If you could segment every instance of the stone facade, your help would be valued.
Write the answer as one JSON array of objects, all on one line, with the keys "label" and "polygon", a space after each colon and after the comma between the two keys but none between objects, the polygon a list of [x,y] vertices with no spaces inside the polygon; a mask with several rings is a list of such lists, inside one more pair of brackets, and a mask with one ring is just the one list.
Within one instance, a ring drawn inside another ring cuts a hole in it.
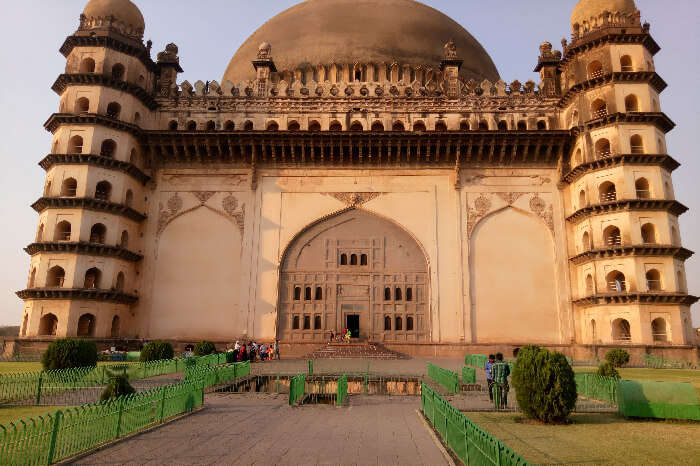
[{"label": "stone facade", "polygon": [[[68,64],[52,88],[60,95],[60,109],[45,125],[55,138],[49,155],[40,163],[47,173],[43,196],[32,206],[40,214],[36,240],[26,249],[32,258],[27,289],[17,292],[24,301],[23,339],[81,335],[99,338],[194,340],[280,339],[286,344],[315,344],[348,327],[359,338],[399,345],[466,345],[510,347],[532,342],[560,348],[629,344],[692,352],[696,339],[688,309],[697,299],[687,291],[683,262],[693,254],[681,245],[677,217],[687,209],[674,198],[671,174],[679,165],[666,151],[665,134],[675,126],[659,108],[659,95],[667,85],[654,69],[653,56],[659,49],[636,11],[608,12],[577,6],[577,15],[593,19],[572,25],[573,41],[562,43],[562,53],[542,43],[536,68],[541,82],[503,82],[477,42],[427,37],[441,61],[429,63],[379,61],[368,44],[366,61],[341,64],[315,49],[316,64],[289,70],[276,69],[275,43],[262,43],[249,66],[255,78],[238,82],[178,82],[178,48],[172,43],[152,61],[150,44],[142,44],[143,27],[131,1],[111,2],[114,11],[102,11],[91,1],[77,31],[61,47]],[[411,0],[391,0],[385,8],[418,9]],[[463,57],[479,57],[481,64],[462,74]],[[435,28],[449,19],[431,9]],[[372,10],[371,2],[360,2],[357,14]],[[236,55],[226,76],[240,68]],[[302,4],[312,11],[319,0]]]}]

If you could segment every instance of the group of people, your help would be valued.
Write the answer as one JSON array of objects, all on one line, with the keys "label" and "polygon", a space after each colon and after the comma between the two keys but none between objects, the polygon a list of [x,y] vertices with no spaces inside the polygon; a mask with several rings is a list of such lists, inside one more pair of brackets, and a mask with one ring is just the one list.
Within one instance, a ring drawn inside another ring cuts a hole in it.
[{"label": "group of people", "polygon": [[254,362],[258,359],[261,361],[276,359],[280,360],[279,341],[275,340],[273,344],[269,345],[265,343],[259,345],[254,341],[248,344],[245,342],[236,341],[233,349],[231,350],[234,354],[234,360],[241,362],[249,361]]},{"label": "group of people", "polygon": [[335,334],[332,330],[330,333],[329,344],[334,342],[339,343],[343,342],[348,343],[351,341],[352,336],[352,332],[347,328],[341,333]]},{"label": "group of people", "polygon": [[494,385],[498,403],[498,409],[504,409],[507,405],[507,399],[509,390],[508,377],[510,374],[510,367],[508,363],[504,361],[502,352],[495,355],[490,353],[484,367],[488,386],[489,398],[493,403],[494,397]]}]

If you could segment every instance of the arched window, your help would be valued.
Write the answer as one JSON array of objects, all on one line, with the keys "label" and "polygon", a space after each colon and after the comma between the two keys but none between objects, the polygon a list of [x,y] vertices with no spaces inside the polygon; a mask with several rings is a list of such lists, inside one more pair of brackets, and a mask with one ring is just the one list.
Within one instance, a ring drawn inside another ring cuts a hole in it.
[{"label": "arched window", "polygon": [[95,63],[94,59],[87,57],[81,61],[81,62],[79,70],[79,73],[83,74],[87,74],[94,73],[95,71]]},{"label": "arched window", "polygon": [[36,242],[42,242],[43,240],[44,230],[44,226],[45,225],[41,224],[38,229],[36,236]]},{"label": "arched window", "polygon": [[595,150],[597,158],[606,158],[612,155],[610,143],[608,139],[603,138],[596,141],[595,146]]},{"label": "arched window", "polygon": [[77,336],[94,336],[95,319],[94,315],[90,314],[84,314],[78,319]]},{"label": "arched window", "polygon": [[93,289],[100,288],[100,284],[101,272],[98,268],[91,268],[86,271],[84,281],[84,288]]},{"label": "arched window", "polygon": [[111,194],[111,190],[112,188],[110,183],[106,181],[101,181],[97,183],[95,191],[95,198],[99,200],[109,201]]},{"label": "arched window", "polygon": [[650,192],[648,179],[644,178],[640,178],[635,181],[635,185],[636,193],[638,199],[648,199],[651,197]]},{"label": "arched window", "polygon": [[303,328],[304,330],[308,330],[311,329],[311,325],[310,316],[306,315],[307,316],[304,316],[303,324]]},{"label": "arched window", "polygon": [[65,278],[65,272],[63,268],[59,266],[55,266],[48,270],[47,274],[46,287],[50,287],[59,288],[63,287],[64,282]]},{"label": "arched window", "polygon": [[487,121],[485,120],[481,120],[478,125],[478,130],[486,131],[489,130],[489,126]]},{"label": "arched window", "polygon": [[407,316],[406,321],[406,330],[409,331],[413,331],[414,329],[414,318],[411,316]]},{"label": "arched window", "polygon": [[383,123],[379,121],[375,121],[372,125],[371,127],[371,131],[376,132],[380,132],[384,131],[384,127]]},{"label": "arched window", "polygon": [[129,236],[127,231],[125,230],[124,230],[121,235],[120,240],[119,247],[123,249],[127,249],[128,247]]},{"label": "arched window", "polygon": [[110,332],[110,337],[113,338],[117,338],[119,337],[120,329],[120,320],[119,316],[114,316],[112,322]]},{"label": "arched window", "polygon": [[635,95],[631,94],[632,95],[628,95],[625,99],[625,108],[626,112],[638,112],[639,110],[638,98]]},{"label": "arched window", "polygon": [[361,254],[360,257],[360,264],[361,266],[365,266],[368,265],[368,259],[367,254]]},{"label": "arched window", "polygon": [[656,230],[653,224],[647,223],[641,226],[641,235],[643,243],[648,244],[654,244],[657,242],[656,237]]},{"label": "arched window", "polygon": [[387,315],[384,319],[384,330],[386,331],[390,331],[391,329],[391,317]]},{"label": "arched window", "polygon": [[625,55],[620,58],[621,71],[624,72],[630,72],[634,71],[633,67],[633,63],[631,58],[629,55]]},{"label": "arched window", "polygon": [[116,64],[112,67],[112,71],[111,74],[113,79],[119,81],[123,80],[125,72],[125,67],[121,64]]},{"label": "arched window", "polygon": [[607,274],[606,279],[608,291],[613,292],[622,292],[627,291],[627,285],[624,274],[616,270],[615,270]]},{"label": "arched window", "polygon": [[307,287],[309,286],[305,287],[304,300],[308,300],[307,301],[311,300],[311,287]]},{"label": "arched window", "polygon": [[70,138],[68,146],[68,153],[75,154],[81,154],[83,149],[83,138],[80,136],[74,136]]},{"label": "arched window", "polygon": [[110,139],[106,139],[108,140],[103,141],[101,145],[100,154],[101,156],[113,158],[117,148],[116,142]]},{"label": "arched window", "polygon": [[68,178],[63,181],[61,188],[61,197],[75,197],[77,193],[77,181],[73,178]]},{"label": "arched window", "polygon": [[246,131],[251,131],[254,129],[254,125],[253,122],[248,120],[244,124],[243,130]]},{"label": "arched window", "polygon": [[267,131],[277,131],[279,130],[279,126],[277,122],[273,121],[271,121],[267,123],[266,128]]},{"label": "arched window", "polygon": [[639,135],[633,135],[630,139],[630,143],[631,153],[634,154],[641,154],[645,153],[644,149],[644,145],[643,138]]},{"label": "arched window", "polygon": [[412,301],[413,299],[413,294],[411,286],[406,288],[406,293],[405,300],[408,301]]},{"label": "arched window", "polygon": [[339,121],[335,120],[337,121],[332,121],[329,126],[329,131],[342,131],[342,125]]},{"label": "arched window", "polygon": [[235,129],[235,124],[233,121],[229,120],[224,123],[224,130],[227,131],[234,131]]},{"label": "arched window", "polygon": [[522,131],[528,130],[527,129],[527,122],[523,120],[519,120],[517,124],[517,130]]},{"label": "arched window", "polygon": [[132,148],[131,152],[130,150],[129,163],[134,164],[138,163],[137,162],[138,155],[136,149],[134,148]]},{"label": "arched window", "polygon": [[32,268],[29,279],[28,284],[28,288],[34,288],[35,284],[36,276],[36,268]]},{"label": "arched window", "polygon": [[384,290],[384,300],[386,301],[390,301],[391,299],[391,288],[389,287],[385,287]]},{"label": "arched window", "polygon": [[396,316],[395,319],[395,330],[403,330],[403,326],[402,317],[398,316]]},{"label": "arched window", "polygon": [[358,121],[353,121],[350,127],[350,131],[356,132],[360,132],[363,131],[363,127],[362,123]]},{"label": "arched window", "polygon": [[605,117],[608,114],[607,109],[607,105],[604,99],[597,99],[592,103],[591,107],[592,119],[597,119]]},{"label": "arched window", "polygon": [[122,292],[124,291],[125,283],[125,276],[123,272],[119,272],[117,276],[116,285],[115,287],[117,292]]},{"label": "arched window", "polygon": [[499,131],[504,131],[508,130],[508,125],[506,121],[504,120],[500,120],[502,121],[499,121],[497,126]]},{"label": "arched window", "polygon": [[587,206],[586,198],[586,194],[585,190],[582,189],[579,193],[579,208],[583,208]]},{"label": "arched window", "polygon": [[293,316],[292,323],[292,329],[298,330],[299,328],[299,316]]},{"label": "arched window", "polygon": [[469,131],[470,129],[470,125],[468,121],[464,120],[460,122],[460,131]]},{"label": "arched window", "polygon": [[591,321],[591,339],[594,344],[597,340],[597,333],[596,322],[593,318]]},{"label": "arched window", "polygon": [[171,131],[177,131],[178,127],[178,122],[174,120],[173,120],[169,122],[168,126],[168,130]]},{"label": "arched window", "polygon": [[80,97],[82,98],[77,99],[75,107],[75,112],[78,113],[82,114],[89,113],[90,105],[89,99],[85,97]]},{"label": "arched window", "polygon": [[401,131],[399,132],[405,131],[405,127],[402,121],[396,121],[392,126],[392,131]]},{"label": "arched window", "polygon": [[40,320],[39,331],[39,335],[44,336],[55,336],[56,334],[58,321],[57,317],[53,314],[50,313],[43,316]]},{"label": "arched window", "polygon": [[67,221],[62,221],[57,224],[54,235],[54,241],[70,241],[71,237],[71,224]]},{"label": "arched window", "polygon": [[319,122],[315,120],[314,120],[310,122],[309,121],[308,130],[311,131],[315,131],[313,132],[321,131],[321,126]]},{"label": "arched window", "polygon": [[129,189],[128,189],[125,195],[125,198],[124,203],[127,207],[131,207],[133,202],[133,192]]},{"label": "arched window", "polygon": [[216,123],[217,122],[209,120],[211,121],[207,121],[206,126],[205,125],[206,131],[207,131],[211,132],[216,130]]},{"label": "arched window", "polygon": [[357,256],[356,254],[351,254],[350,257],[350,265],[358,265],[358,261]]},{"label": "arched window", "polygon": [[317,329],[322,329],[322,320],[320,315],[315,315],[314,318],[314,329],[319,330]]},{"label": "arched window", "polygon": [[590,251],[591,249],[591,245],[590,236],[588,232],[584,232],[583,236],[582,237],[582,247],[583,251]]},{"label": "arched window", "polygon": [[667,325],[665,319],[659,317],[653,320],[651,324],[653,341],[665,342],[668,341],[667,329]]},{"label": "arched window", "polygon": [[542,120],[539,120],[537,123],[537,129],[540,130],[545,130],[547,129],[547,125],[546,121]]},{"label": "arched window", "polygon": [[598,78],[603,76],[603,68],[602,63],[596,60],[590,63],[587,68],[588,73],[588,77],[589,79],[593,79]]},{"label": "arched window", "polygon": [[595,293],[594,282],[591,274],[587,274],[585,281],[586,287],[586,294],[590,296],[594,294]]},{"label": "arched window", "polygon": [[301,287],[297,286],[294,289],[294,300],[301,300]]},{"label": "arched window", "polygon": [[400,287],[396,287],[395,290],[394,296],[396,301],[398,301],[402,300],[402,290]]},{"label": "arched window", "polygon": [[121,110],[121,105],[116,102],[112,102],[108,104],[106,114],[109,117],[115,118],[119,118],[119,117]]},{"label": "arched window", "polygon": [[612,247],[621,245],[621,233],[619,228],[611,225],[606,228],[603,233],[604,243],[607,247],[608,246]]},{"label": "arched window", "polygon": [[651,269],[645,273],[647,288],[649,292],[661,291],[662,289],[661,275],[659,271],[655,269]]},{"label": "arched window", "polygon": [[617,200],[616,191],[615,185],[611,182],[608,181],[601,184],[599,188],[599,195],[601,203],[614,202]]},{"label": "arched window", "polygon": [[188,131],[192,132],[197,130],[197,123],[194,121],[189,121],[186,126],[187,130]]},{"label": "arched window", "polygon": [[348,263],[347,256],[348,255],[344,253],[340,255],[340,265],[347,265]]},{"label": "arched window", "polygon": [[617,318],[612,323],[612,335],[614,341],[631,341],[631,335],[630,326],[629,322],[625,319]]},{"label": "arched window", "polygon": [[438,132],[443,132],[447,131],[447,126],[445,122],[443,121],[438,121],[435,126],[435,131]]},{"label": "arched window", "polygon": [[296,121],[290,121],[289,123],[288,121],[287,129],[290,131],[299,131],[300,129],[300,124]]},{"label": "arched window", "polygon": [[315,289],[315,300],[322,300],[323,298],[323,291],[322,287],[318,286]]},{"label": "arched window", "polygon": [[106,229],[105,225],[101,223],[96,223],[98,224],[93,225],[91,229],[89,241],[90,243],[105,244]]},{"label": "arched window", "polygon": [[413,131],[418,132],[425,132],[426,130],[425,124],[421,121],[417,121],[419,122],[414,123],[413,127]]}]

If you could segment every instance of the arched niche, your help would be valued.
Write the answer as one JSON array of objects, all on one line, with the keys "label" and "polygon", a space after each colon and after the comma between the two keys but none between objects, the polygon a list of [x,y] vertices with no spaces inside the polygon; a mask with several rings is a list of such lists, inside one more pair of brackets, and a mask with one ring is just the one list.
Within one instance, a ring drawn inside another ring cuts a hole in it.
[{"label": "arched niche", "polygon": [[232,338],[243,333],[246,323],[237,321],[237,312],[239,307],[241,262],[241,234],[235,223],[224,214],[206,207],[199,207],[174,218],[164,230],[158,240],[149,334],[150,338],[215,339]]},{"label": "arched niche", "polygon": [[557,300],[557,282],[555,274],[555,251],[551,232],[539,218],[513,207],[507,207],[486,217],[477,224],[471,237],[470,254],[470,268],[472,303],[472,330],[477,343],[516,343],[521,342],[544,343],[559,343],[560,333]]}]

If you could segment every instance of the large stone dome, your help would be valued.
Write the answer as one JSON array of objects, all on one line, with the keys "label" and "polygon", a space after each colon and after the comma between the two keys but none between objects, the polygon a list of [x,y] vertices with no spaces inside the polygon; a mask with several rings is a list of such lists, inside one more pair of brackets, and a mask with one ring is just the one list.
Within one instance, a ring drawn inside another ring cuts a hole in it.
[{"label": "large stone dome", "polygon": [[596,18],[606,11],[611,13],[632,14],[636,13],[637,9],[634,0],[580,0],[574,8],[571,17],[571,23],[572,27],[576,24],[583,25],[584,22],[590,22],[592,18]]},{"label": "large stone dome", "polygon": [[129,0],[90,0],[83,11],[88,27],[96,28],[105,27],[109,22],[110,17],[113,17],[112,26],[128,36],[142,38],[145,28],[145,22],[142,14],[138,7]]},{"label": "large stone dome", "polygon": [[255,72],[251,62],[256,59],[260,44],[267,41],[272,47],[271,54],[279,71],[297,69],[307,65],[317,65],[365,63],[391,63],[395,61],[400,64],[438,66],[443,56],[444,44],[451,39],[456,43],[458,57],[464,60],[460,75],[464,78],[499,80],[498,72],[493,62],[482,46],[460,25],[439,11],[413,0],[308,0],[283,12],[269,20],[247,39],[233,57],[223,77],[223,82],[229,80],[234,83],[255,79]]}]

